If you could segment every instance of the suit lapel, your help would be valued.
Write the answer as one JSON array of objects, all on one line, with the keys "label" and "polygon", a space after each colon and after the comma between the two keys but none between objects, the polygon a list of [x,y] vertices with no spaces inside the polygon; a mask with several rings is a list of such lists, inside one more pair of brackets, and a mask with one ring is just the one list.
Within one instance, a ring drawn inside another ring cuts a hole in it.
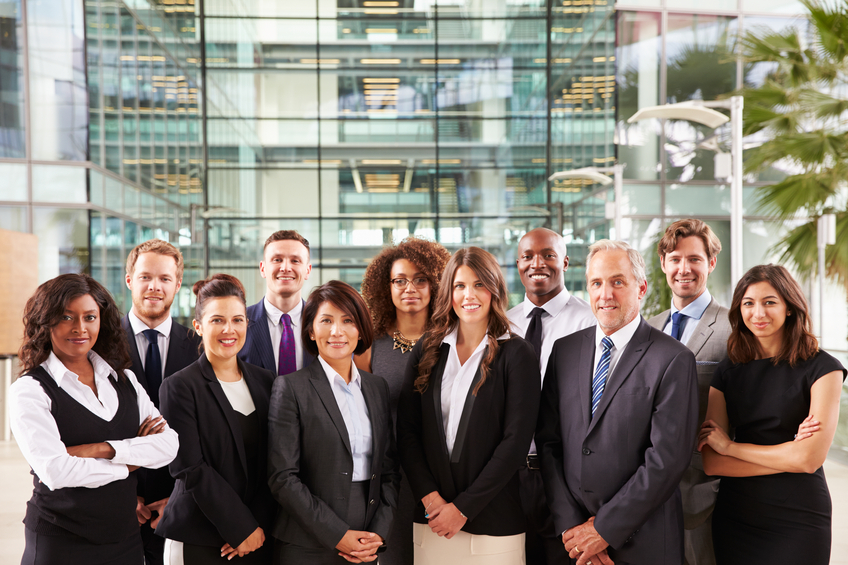
[{"label": "suit lapel", "polygon": [[330,417],[338,431],[345,446],[348,452],[352,455],[349,433],[346,426],[330,384],[324,372],[323,367],[320,363],[315,363],[309,367],[310,375],[310,382],[316,391]]},{"label": "suit lapel", "polygon": [[205,354],[200,357],[200,366],[202,375],[207,379],[209,388],[219,405],[224,415],[236,445],[241,464],[246,477],[248,472],[242,432],[235,411],[232,407],[214,373],[214,371]]},{"label": "suit lapel", "polygon": [[385,451],[385,447],[382,443],[382,419],[377,416],[383,413],[383,409],[379,406],[380,396],[369,373],[360,372],[362,391],[371,424],[372,432],[372,448],[371,465],[372,473],[376,473],[379,468],[376,464],[377,456]]},{"label": "suit lapel", "polygon": [[437,426],[437,432],[439,436],[443,454],[447,457],[448,453],[444,428],[444,422],[441,404],[441,397],[442,379],[448,356],[450,345],[446,344],[441,344],[439,360],[431,372],[430,384],[433,386],[428,387],[427,391],[432,391],[432,398]]},{"label": "suit lapel", "polygon": [[[302,358],[302,368],[308,367],[316,359],[313,355],[306,350],[305,343],[303,343],[301,348]],[[302,299],[301,322],[302,324],[302,316],[303,308],[305,308],[305,300]]]},{"label": "suit lapel", "polygon": [[[584,429],[588,429],[591,422],[590,414],[590,410],[592,402],[591,385],[594,375],[594,363],[595,345],[594,338],[596,330],[593,326],[584,332],[584,339],[581,347],[578,365],[579,385],[580,413],[583,415]],[[562,407],[566,409],[570,409],[570,407]]]},{"label": "suit lapel", "polygon": [[183,326],[172,320],[171,330],[168,345],[168,352],[165,367],[165,375],[169,376],[185,367],[181,361],[185,359],[188,354],[187,350],[190,344],[188,338],[188,330]]},{"label": "suit lapel", "polygon": [[[140,383],[149,394],[149,389],[144,370],[141,361],[134,333],[127,314],[120,320],[125,331],[130,353],[132,365],[131,369]],[[158,398],[154,402],[158,407]]]},{"label": "suit lapel", "polygon": [[253,347],[257,353],[258,358],[261,360],[262,366],[276,374],[278,369],[275,367],[273,347],[272,347],[266,312],[263,299],[258,304],[258,308],[255,309],[255,316],[251,321],[254,325],[254,334],[257,338],[253,340]]},{"label": "suit lapel", "polygon": [[587,434],[591,432],[603,415],[615,394],[628,377],[652,343],[649,339],[651,328],[643,318],[636,331],[618,360],[614,369],[607,379],[604,391],[590,425]]},{"label": "suit lapel", "polygon": [[694,353],[696,357],[712,335],[714,331],[712,327],[716,321],[719,309],[718,303],[712,298],[710,303],[696,326],[690,339],[685,345]]}]

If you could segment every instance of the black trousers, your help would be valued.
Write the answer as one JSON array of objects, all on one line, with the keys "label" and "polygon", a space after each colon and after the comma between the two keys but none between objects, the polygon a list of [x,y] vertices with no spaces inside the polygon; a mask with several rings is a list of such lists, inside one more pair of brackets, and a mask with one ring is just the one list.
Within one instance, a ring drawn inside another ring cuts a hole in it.
[{"label": "black trousers", "polygon": [[49,535],[40,534],[25,527],[25,549],[20,565],[50,565],[63,564],[106,565],[143,565],[144,559],[141,537],[136,534],[126,539],[116,543],[99,545],[73,534]]},{"label": "black trousers", "polygon": [[527,528],[525,541],[526,565],[568,565],[572,563],[563,545],[561,536],[555,530],[552,517],[546,502],[544,487],[540,470],[530,470],[525,466],[519,470],[520,492],[522,506],[527,522]]},{"label": "black trousers", "polygon": [[165,540],[162,536],[157,535],[147,522],[141,525],[140,529],[144,552],[145,565],[163,565],[164,561],[164,548]]}]

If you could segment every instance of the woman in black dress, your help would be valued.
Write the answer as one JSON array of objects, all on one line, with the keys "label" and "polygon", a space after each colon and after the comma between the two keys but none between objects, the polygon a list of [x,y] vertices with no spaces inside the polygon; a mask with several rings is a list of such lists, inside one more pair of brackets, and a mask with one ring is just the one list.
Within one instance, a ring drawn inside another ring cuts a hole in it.
[{"label": "woman in black dress", "polygon": [[729,315],[732,331],[728,344],[729,358],[718,365],[710,391],[707,419],[702,427],[699,444],[707,474],[722,476],[713,518],[713,538],[717,565],[746,564],[802,563],[806,565],[827,565],[831,547],[831,500],[822,468],[837,426],[841,390],[846,371],[837,360],[820,349],[811,329],[807,303],[799,286],[783,266],[767,265],[751,268],[736,286]]},{"label": "woman in black dress", "polygon": [[[386,247],[371,262],[366,270],[361,287],[363,297],[368,305],[374,324],[375,343],[362,355],[355,357],[357,368],[383,377],[388,382],[393,425],[397,419],[397,408],[411,349],[429,326],[432,318],[434,299],[439,289],[439,278],[451,254],[439,243],[413,237],[408,237],[395,246]],[[380,557],[380,565],[411,565],[413,561],[413,547],[412,528],[415,503],[408,481],[404,475],[400,485],[398,505],[392,530],[387,541],[387,549]]]},{"label": "woman in black dress", "polygon": [[267,430],[269,399],[274,376],[270,371],[242,362],[237,356],[245,341],[247,323],[244,290],[239,280],[229,275],[218,274],[193,286],[197,298],[193,326],[203,341],[203,353],[196,362],[164,380],[160,390],[161,410],[170,417],[180,438],[179,454],[170,466],[171,473],[177,480],[165,511],[155,531],[166,539],[165,562],[198,565],[221,563],[238,556],[237,563],[263,565],[271,563],[271,545],[266,539],[277,509],[267,485]]}]

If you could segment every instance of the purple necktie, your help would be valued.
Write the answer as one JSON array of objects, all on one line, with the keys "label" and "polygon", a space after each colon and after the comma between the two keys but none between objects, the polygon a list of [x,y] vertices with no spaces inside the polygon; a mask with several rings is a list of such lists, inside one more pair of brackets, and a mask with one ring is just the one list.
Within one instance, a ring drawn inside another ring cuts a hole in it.
[{"label": "purple necktie", "polygon": [[282,329],[279,352],[278,375],[284,375],[292,373],[296,371],[296,355],[294,335],[291,325],[291,317],[284,313],[281,318],[281,323]]}]

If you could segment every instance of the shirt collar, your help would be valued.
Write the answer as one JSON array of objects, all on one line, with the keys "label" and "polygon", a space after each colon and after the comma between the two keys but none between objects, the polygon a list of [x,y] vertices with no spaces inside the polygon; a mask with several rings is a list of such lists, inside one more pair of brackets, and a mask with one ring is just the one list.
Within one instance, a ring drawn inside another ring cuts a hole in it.
[{"label": "shirt collar", "polygon": [[170,315],[158,326],[154,328],[150,328],[134,313],[134,309],[131,309],[128,314],[128,318],[133,332],[136,336],[142,332],[150,329],[154,329],[166,337],[169,337],[173,321]]},{"label": "shirt collar", "polygon": [[[66,377],[74,378],[78,379],[78,375],[69,370],[59,359],[52,350],[43,365],[52,378],[56,381],[57,385],[61,386],[62,380]],[[95,374],[98,379],[108,378],[111,375],[117,379],[117,374],[111,366],[100,356],[95,351],[91,350],[88,354],[88,359],[92,364]]]},{"label": "shirt collar", "polygon": [[[633,320],[609,336],[613,343],[616,350],[619,351],[623,350],[632,338],[641,322],[642,319],[641,314],[636,316]],[[602,340],[605,335],[599,324],[597,325],[596,330],[595,342],[596,348],[600,346]]]},{"label": "shirt collar", "polygon": [[[565,307],[569,300],[571,295],[566,288],[561,289],[563,290],[540,307],[549,315],[553,317],[557,316]],[[525,293],[523,305],[524,305],[524,313],[526,317],[530,317],[533,310],[537,306],[531,302]]]},{"label": "shirt collar", "polygon": [[[332,387],[336,379],[340,379],[344,384],[344,379],[318,354],[318,359],[320,362],[327,378]],[[351,378],[348,386],[357,386],[361,388],[361,377],[355,364],[356,363],[351,362]]]},{"label": "shirt collar", "polygon": [[[271,304],[266,295],[263,300],[267,316],[275,325],[279,325],[281,317],[284,313],[272,304]],[[303,302],[301,299],[294,308],[290,311],[288,313],[291,319],[292,326],[297,327],[299,323],[303,306]]]},{"label": "shirt collar", "polygon": [[673,314],[679,311],[687,317],[695,319],[700,319],[711,302],[712,298],[706,287],[703,293],[691,303],[681,310],[678,310],[675,306],[672,299],[671,312]]},{"label": "shirt collar", "polygon": [[[446,334],[441,343],[450,345],[454,349],[456,349],[458,336],[458,326]],[[488,332],[483,340],[478,345],[472,355],[484,349],[488,343]],[[506,333],[498,337],[498,341],[511,338],[509,332]]]}]

